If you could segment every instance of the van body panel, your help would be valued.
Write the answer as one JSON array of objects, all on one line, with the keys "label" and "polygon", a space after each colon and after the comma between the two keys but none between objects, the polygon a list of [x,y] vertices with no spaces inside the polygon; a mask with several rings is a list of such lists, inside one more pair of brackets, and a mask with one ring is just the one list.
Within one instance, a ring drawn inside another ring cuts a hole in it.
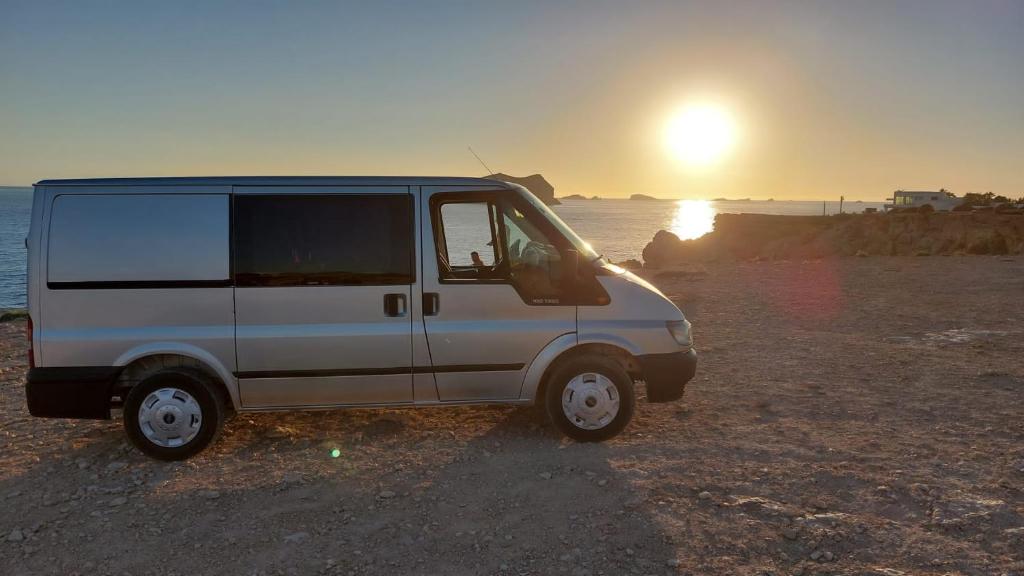
[{"label": "van body panel", "polygon": [[658,290],[645,281],[628,272],[597,278],[610,296],[610,303],[605,306],[580,306],[579,311],[579,344],[606,343],[616,345],[635,355],[644,354],[678,352],[685,349],[676,342],[666,328],[666,322],[685,319],[682,312]]},{"label": "van body panel", "polygon": [[165,347],[172,343],[207,351],[231,371],[235,367],[233,296],[232,288],[170,288],[166,289],[134,289],[48,290],[45,297],[47,312],[39,330],[41,346],[46,358],[46,366],[116,366],[133,349],[158,343]]},{"label": "van body panel", "polygon": [[409,186],[381,185],[363,185],[359,186],[347,185],[292,185],[288,186],[274,185],[251,185],[243,186],[237,185],[232,188],[235,195],[250,195],[254,194],[285,195],[294,194],[298,195],[317,194],[393,194],[399,194],[404,195],[409,194]]},{"label": "van body panel", "polygon": [[[90,185],[81,187],[47,186],[34,198],[42,207],[37,223],[41,231],[29,244],[39,271],[32,274],[37,296],[29,309],[35,320],[37,365],[43,367],[119,366],[132,351],[147,347],[201,350],[229,373],[235,367],[233,290],[229,287],[203,288],[160,288],[162,281],[181,279],[162,275],[167,269],[166,260],[131,251],[145,244],[172,259],[178,259],[191,245],[187,239],[154,237],[151,230],[189,230],[206,239],[205,250],[225,256],[228,250],[227,194],[231,188],[205,186],[192,188],[131,186],[107,187]],[[126,216],[135,220],[129,227],[137,232],[129,246],[123,247],[122,257],[104,261],[101,246],[120,228]],[[222,282],[231,275],[226,257],[202,267],[203,273]],[[218,227],[182,218],[192,210],[217,213],[225,221]],[[188,192],[172,199],[173,210],[167,212],[167,191]],[[74,215],[87,212],[89,221],[76,226]],[[53,272],[57,284],[52,288],[46,281]],[[125,258],[132,259],[132,266],[124,266]],[[227,379],[224,383],[230,388],[234,381]],[[51,229],[56,240],[51,246]],[[93,249],[81,252],[84,245]]]},{"label": "van body panel", "polygon": [[[45,262],[41,260],[42,248],[44,244],[41,239],[43,234],[44,226],[43,216],[46,203],[47,188],[39,186],[33,190],[33,198],[27,242],[26,283],[26,299],[27,309],[33,322],[38,324],[40,320],[42,311],[41,300],[41,278],[45,270]],[[42,361],[42,348],[39,342],[39,329],[34,329],[30,346],[33,351],[34,361],[38,366]]]},{"label": "van body panel", "polygon": [[132,187],[147,187],[151,189],[163,187],[169,192],[184,190],[194,192],[203,188],[218,187],[268,186],[285,187],[336,186],[359,187],[439,185],[454,187],[463,186],[508,189],[513,185],[504,182],[486,178],[431,176],[214,176],[212,177],[161,177],[62,179],[48,179],[37,182],[34,186],[49,186],[67,188],[91,188],[105,190],[126,189]]},{"label": "van body panel", "polygon": [[[433,367],[425,328],[423,311],[423,290],[420,281],[423,277],[423,261],[422,248],[424,235],[430,233],[429,227],[425,230],[419,214],[420,206],[419,198],[420,186],[409,188],[415,200],[414,232],[415,252],[414,262],[416,283],[412,287],[412,295],[409,302],[409,311],[411,323],[412,365],[416,367]],[[418,404],[437,404],[440,400],[433,370],[415,370],[413,377],[413,400]]]},{"label": "van body panel", "polygon": [[368,369],[401,366],[411,368],[411,330],[409,317],[387,317],[384,313],[384,293],[403,293],[409,298],[409,286],[310,286],[273,288],[237,288],[235,297],[237,310],[238,372],[243,373],[286,371],[317,371],[337,369]]},{"label": "van body panel", "polygon": [[[432,231],[422,235],[422,289],[424,293],[437,295],[438,308],[435,314],[423,318],[440,401],[477,401],[519,399],[527,371],[539,351],[555,338],[576,332],[576,306],[529,306],[512,285],[505,283],[478,283],[462,284],[441,282],[429,200],[434,194],[454,192],[477,192],[481,190],[438,186],[421,187],[420,208],[420,222],[423,229]],[[470,371],[442,371],[437,368],[446,366],[467,366],[477,368]]]},{"label": "van body panel", "polygon": [[303,377],[238,379],[243,408],[280,408],[316,406],[378,404],[387,405],[412,403],[411,374],[394,375],[371,375]]},{"label": "van body panel", "polygon": [[562,335],[548,343],[537,355],[530,364],[524,377],[519,399],[533,402],[537,400],[536,395],[546,371],[561,354],[570,350],[578,345],[578,338],[576,333]]},{"label": "van body panel", "polygon": [[[234,375],[235,355],[217,357],[209,352],[207,348],[196,343],[189,343],[178,340],[147,342],[129,349],[114,361],[114,367],[121,368],[141,359],[148,357],[166,355],[182,356],[199,361],[211,369],[224,384],[234,409],[239,411],[242,407],[240,401],[237,380]],[[234,340],[232,332],[231,340]]]}]

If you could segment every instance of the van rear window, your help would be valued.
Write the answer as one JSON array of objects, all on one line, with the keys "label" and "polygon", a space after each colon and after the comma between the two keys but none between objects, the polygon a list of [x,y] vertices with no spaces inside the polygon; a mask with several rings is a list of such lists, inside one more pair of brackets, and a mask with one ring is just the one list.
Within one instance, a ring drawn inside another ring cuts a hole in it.
[{"label": "van rear window", "polygon": [[322,195],[253,195],[235,196],[235,286],[395,285],[413,283],[413,208],[411,195],[326,194]]},{"label": "van rear window", "polygon": [[229,195],[203,194],[62,194],[53,199],[48,242],[47,281],[51,288],[195,286],[230,285],[229,253]]}]

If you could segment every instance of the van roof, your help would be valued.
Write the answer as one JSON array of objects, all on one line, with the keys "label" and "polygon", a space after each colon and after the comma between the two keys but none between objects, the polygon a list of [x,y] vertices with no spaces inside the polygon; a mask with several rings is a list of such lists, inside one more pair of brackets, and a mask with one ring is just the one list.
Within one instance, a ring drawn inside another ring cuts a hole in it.
[{"label": "van roof", "polygon": [[369,176],[218,176],[214,177],[154,177],[130,178],[53,179],[41,180],[34,186],[218,186],[269,186],[299,186],[303,185],[338,186],[482,186],[510,188],[509,184],[502,181],[483,178],[457,177],[370,176]]}]

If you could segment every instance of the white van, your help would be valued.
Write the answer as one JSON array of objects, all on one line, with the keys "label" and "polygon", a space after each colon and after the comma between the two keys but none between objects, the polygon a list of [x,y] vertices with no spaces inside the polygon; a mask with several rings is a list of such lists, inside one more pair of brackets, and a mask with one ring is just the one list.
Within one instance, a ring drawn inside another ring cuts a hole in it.
[{"label": "white van", "polygon": [[127,436],[145,454],[170,461],[195,455],[216,437],[226,413],[278,410],[542,402],[556,428],[578,441],[601,441],[624,429],[635,410],[634,381],[645,381],[650,402],[679,400],[697,365],[688,322],[677,307],[649,283],[601,258],[535,196],[520,186],[487,179],[370,177],[216,177],[65,180],[44,180],[35,185],[28,256],[30,366],[26,389],[29,412],[42,417],[111,418],[111,408],[121,408]]}]

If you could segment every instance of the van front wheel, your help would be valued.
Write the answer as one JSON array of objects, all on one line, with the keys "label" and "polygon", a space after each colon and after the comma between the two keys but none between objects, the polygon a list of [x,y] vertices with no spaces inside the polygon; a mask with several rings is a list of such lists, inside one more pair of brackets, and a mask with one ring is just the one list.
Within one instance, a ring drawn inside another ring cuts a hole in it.
[{"label": "van front wheel", "polygon": [[554,425],[568,437],[581,442],[594,442],[603,441],[613,437],[623,430],[632,418],[635,404],[635,394],[632,380],[624,368],[613,359],[594,355],[585,355],[567,361],[553,371],[546,390],[545,402],[548,415]]},{"label": "van front wheel", "polygon": [[184,460],[199,452],[212,442],[219,432],[224,418],[224,403],[207,376],[198,371],[180,368],[172,368],[160,371],[144,379],[130,390],[124,404],[123,411],[124,426],[128,437],[139,450],[151,457],[167,461]]}]

